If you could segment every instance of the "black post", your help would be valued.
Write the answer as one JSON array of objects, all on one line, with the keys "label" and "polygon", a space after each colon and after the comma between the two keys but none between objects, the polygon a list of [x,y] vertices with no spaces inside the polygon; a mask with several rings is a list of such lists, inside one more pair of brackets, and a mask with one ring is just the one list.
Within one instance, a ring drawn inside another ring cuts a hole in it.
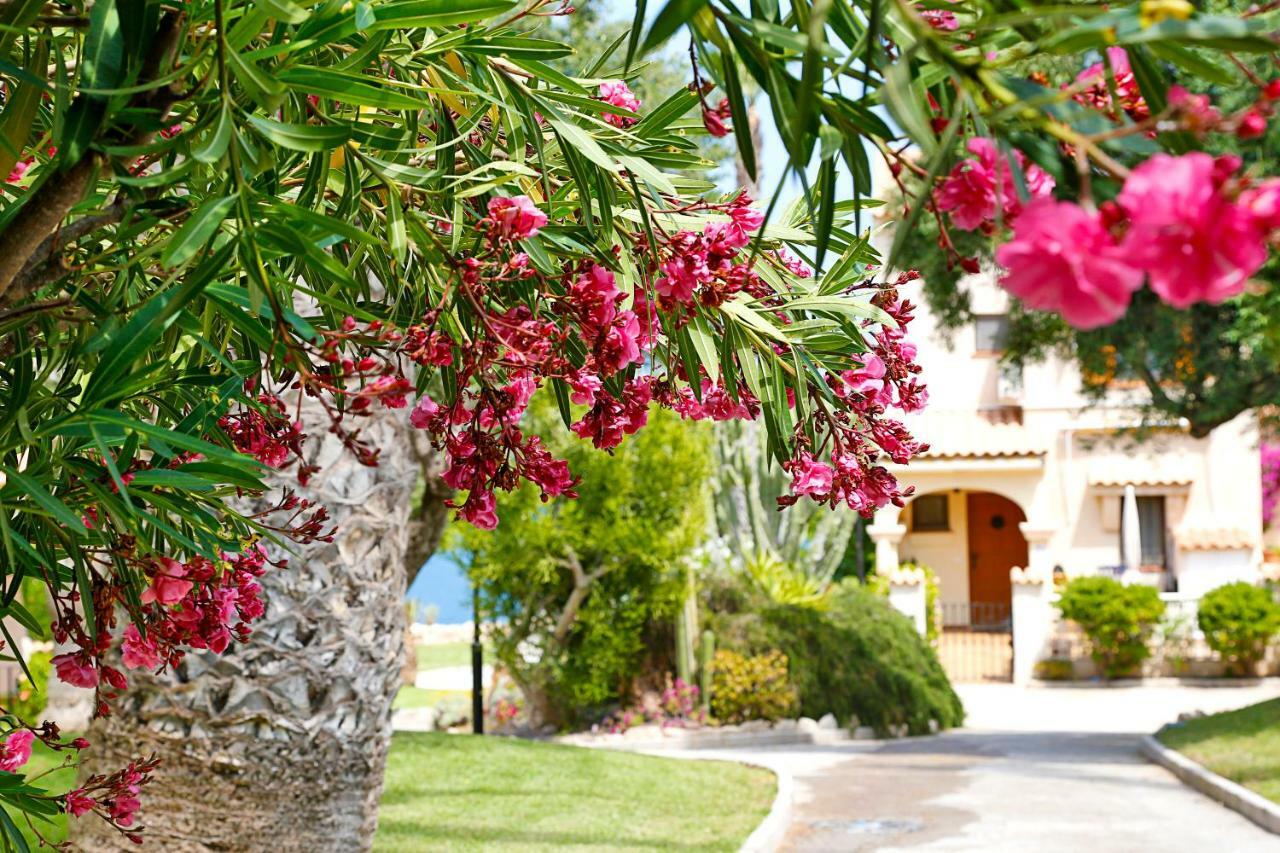
[{"label": "black post", "polygon": [[481,641],[478,589],[473,586],[473,620],[472,667],[473,672],[472,687],[472,701],[473,733],[481,736],[484,732],[483,679],[483,649]]}]

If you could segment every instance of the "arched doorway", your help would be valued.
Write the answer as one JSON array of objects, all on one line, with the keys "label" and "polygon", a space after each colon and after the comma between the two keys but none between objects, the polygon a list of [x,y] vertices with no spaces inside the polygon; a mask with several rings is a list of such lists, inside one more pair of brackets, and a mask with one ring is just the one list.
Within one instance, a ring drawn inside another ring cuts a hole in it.
[{"label": "arched doorway", "polygon": [[975,626],[992,626],[1008,622],[1012,598],[1010,571],[1013,567],[1027,567],[1029,557],[1028,546],[1019,526],[1025,519],[1025,514],[1012,500],[991,492],[968,492],[966,496],[967,538],[968,551],[970,623]]}]

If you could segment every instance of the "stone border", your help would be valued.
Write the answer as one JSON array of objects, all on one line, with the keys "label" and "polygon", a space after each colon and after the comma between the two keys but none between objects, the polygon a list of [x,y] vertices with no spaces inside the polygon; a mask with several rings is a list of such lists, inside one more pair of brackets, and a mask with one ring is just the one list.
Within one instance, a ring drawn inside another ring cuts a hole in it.
[{"label": "stone border", "polygon": [[1098,678],[1057,680],[1057,679],[1033,679],[1025,686],[1040,689],[1132,689],[1148,687],[1180,687],[1214,689],[1248,688],[1265,686],[1275,684],[1280,685],[1280,677],[1273,676],[1237,678],[1221,677],[1192,677],[1155,676],[1148,678],[1127,678],[1108,681]]},{"label": "stone border", "polygon": [[762,821],[743,843],[738,853],[771,853],[779,849],[792,823],[794,800],[794,777],[782,767],[772,767],[753,761],[737,761],[746,766],[757,767],[771,772],[775,777],[777,786],[774,800],[769,812]]},{"label": "stone border", "polygon": [[781,720],[772,724],[756,721],[735,725],[700,728],[662,727],[651,724],[634,727],[620,734],[582,732],[554,737],[555,741],[570,745],[631,751],[646,751],[656,749],[672,751],[756,748],[772,746],[813,745],[830,745],[855,740],[876,740],[874,729],[860,726],[851,731],[838,727],[834,718],[829,716],[820,721],[804,718],[797,720]]},{"label": "stone border", "polygon": [[1259,794],[1214,773],[1177,751],[1162,744],[1153,735],[1145,735],[1141,742],[1140,752],[1147,759],[1166,768],[1186,784],[1242,815],[1269,832],[1280,835],[1280,806]]}]

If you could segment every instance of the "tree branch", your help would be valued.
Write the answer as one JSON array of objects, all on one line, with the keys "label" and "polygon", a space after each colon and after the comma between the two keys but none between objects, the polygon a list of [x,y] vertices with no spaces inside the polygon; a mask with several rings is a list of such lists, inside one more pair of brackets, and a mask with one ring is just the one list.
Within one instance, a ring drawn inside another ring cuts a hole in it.
[{"label": "tree branch", "polygon": [[[14,288],[15,281],[31,260],[52,237],[72,208],[83,199],[94,175],[106,161],[96,152],[86,151],[77,162],[69,165],[60,175],[52,176],[35,190],[8,226],[0,234],[0,308],[29,296],[41,278],[37,276],[27,280],[24,288]],[[139,79],[146,81],[153,79],[174,60],[181,32],[182,13],[169,11],[161,22]],[[170,87],[137,94],[130,102],[130,108],[158,111],[163,117],[180,96]],[[130,140],[130,144],[146,144],[154,132],[137,132]]]},{"label": "tree branch", "polygon": [[613,566],[606,564],[589,573],[585,571],[574,549],[570,546],[566,546],[566,556],[560,564],[570,569],[574,578],[574,586],[561,612],[553,633],[553,638],[557,644],[565,640],[588,593],[592,584],[609,571]]}]

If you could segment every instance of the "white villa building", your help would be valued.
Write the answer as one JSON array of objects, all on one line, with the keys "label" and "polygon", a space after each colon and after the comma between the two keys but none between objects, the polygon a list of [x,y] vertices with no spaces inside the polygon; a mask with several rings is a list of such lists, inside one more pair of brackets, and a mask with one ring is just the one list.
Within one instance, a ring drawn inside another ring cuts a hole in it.
[{"label": "white villa building", "polygon": [[[1255,417],[1245,414],[1202,439],[1192,438],[1183,425],[1172,421],[1135,437],[1142,420],[1131,405],[1143,388],[1118,385],[1100,405],[1081,395],[1079,370],[1067,361],[1052,359],[1017,372],[1002,367],[999,357],[1007,324],[1007,297],[987,274],[967,278],[977,322],[944,340],[926,306],[921,305],[910,331],[930,394],[927,410],[906,420],[915,435],[932,449],[895,473],[917,493],[904,510],[890,506],[878,513],[868,530],[875,543],[878,574],[889,574],[900,562],[915,561],[937,572],[947,625],[1007,624],[1012,596],[1010,570],[1018,566],[1038,578],[1124,572],[1126,582],[1145,582],[1192,598],[1226,582],[1256,579],[1262,559],[1262,535],[1259,439]],[[1141,541],[1139,566],[1124,566],[1122,507],[1131,485]],[[924,300],[910,285],[901,292],[917,304]]]}]

